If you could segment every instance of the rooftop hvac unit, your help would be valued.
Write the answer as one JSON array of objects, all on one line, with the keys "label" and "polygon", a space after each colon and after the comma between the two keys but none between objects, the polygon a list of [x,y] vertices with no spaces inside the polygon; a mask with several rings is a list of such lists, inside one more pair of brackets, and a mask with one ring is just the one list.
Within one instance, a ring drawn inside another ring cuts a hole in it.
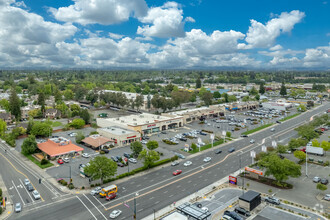
[{"label": "rooftop hvac unit", "polygon": [[126,133],[126,131],[122,131],[122,133]]},{"label": "rooftop hvac unit", "polygon": [[116,120],[120,120],[118,117]]},{"label": "rooftop hvac unit", "polygon": [[149,123],[149,121],[146,121],[146,123]]},{"label": "rooftop hvac unit", "polygon": [[122,120],[120,121],[123,123],[126,121]]},{"label": "rooftop hvac unit", "polygon": [[133,120],[133,121],[137,121],[134,117]]},{"label": "rooftop hvac unit", "polygon": [[137,123],[134,123],[135,126],[137,126]]}]

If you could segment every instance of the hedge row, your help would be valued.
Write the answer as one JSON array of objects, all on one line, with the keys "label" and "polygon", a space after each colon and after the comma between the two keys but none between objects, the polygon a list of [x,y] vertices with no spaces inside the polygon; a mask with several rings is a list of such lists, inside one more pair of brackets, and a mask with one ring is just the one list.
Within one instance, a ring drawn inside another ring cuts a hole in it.
[{"label": "hedge row", "polygon": [[110,179],[103,180],[103,184],[109,183],[109,182],[117,180],[128,176],[133,175],[140,172],[144,171],[150,168],[162,165],[178,159],[178,156],[174,156],[174,157],[169,158],[159,161],[156,162],[150,167],[149,168],[144,166],[133,170],[129,172],[121,174],[113,178],[108,178]]}]

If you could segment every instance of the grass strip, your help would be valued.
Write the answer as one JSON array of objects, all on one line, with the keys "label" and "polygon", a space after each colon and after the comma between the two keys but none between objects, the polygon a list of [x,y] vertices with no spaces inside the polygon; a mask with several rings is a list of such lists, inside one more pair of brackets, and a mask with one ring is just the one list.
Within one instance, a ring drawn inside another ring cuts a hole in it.
[{"label": "grass strip", "polygon": [[256,132],[266,128],[269,127],[275,123],[269,123],[271,124],[266,124],[256,128],[242,133],[242,135],[248,135]]},{"label": "grass strip", "polygon": [[279,121],[283,122],[290,119],[295,117],[301,114],[302,113],[296,113],[296,114],[289,116],[286,117],[280,120]]}]

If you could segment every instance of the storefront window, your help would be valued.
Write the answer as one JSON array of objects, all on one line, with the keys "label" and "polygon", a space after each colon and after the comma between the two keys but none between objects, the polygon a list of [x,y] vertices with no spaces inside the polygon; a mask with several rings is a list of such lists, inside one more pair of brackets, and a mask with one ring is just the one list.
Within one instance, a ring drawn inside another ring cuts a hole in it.
[{"label": "storefront window", "polygon": [[158,128],[153,128],[152,131],[152,133],[159,132],[159,128],[157,127]]}]

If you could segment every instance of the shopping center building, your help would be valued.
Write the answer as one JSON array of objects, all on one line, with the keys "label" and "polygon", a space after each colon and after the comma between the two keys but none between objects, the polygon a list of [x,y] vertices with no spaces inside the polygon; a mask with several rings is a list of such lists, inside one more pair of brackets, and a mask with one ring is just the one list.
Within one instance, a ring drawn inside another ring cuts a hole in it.
[{"label": "shopping center building", "polygon": [[134,131],[138,132],[142,135],[150,134],[175,128],[182,127],[184,122],[182,116],[171,115],[169,116],[157,115],[146,113],[140,114],[134,114],[117,118],[108,118],[104,119],[100,118],[97,118],[97,125],[102,128],[110,127],[115,126],[130,129]]},{"label": "shopping center building", "polygon": [[141,135],[139,132],[129,129],[117,126],[109,126],[111,127],[106,127],[97,129],[97,132],[104,137],[108,138],[112,141],[113,141],[115,146],[124,146],[136,141],[140,141],[141,137]]}]

